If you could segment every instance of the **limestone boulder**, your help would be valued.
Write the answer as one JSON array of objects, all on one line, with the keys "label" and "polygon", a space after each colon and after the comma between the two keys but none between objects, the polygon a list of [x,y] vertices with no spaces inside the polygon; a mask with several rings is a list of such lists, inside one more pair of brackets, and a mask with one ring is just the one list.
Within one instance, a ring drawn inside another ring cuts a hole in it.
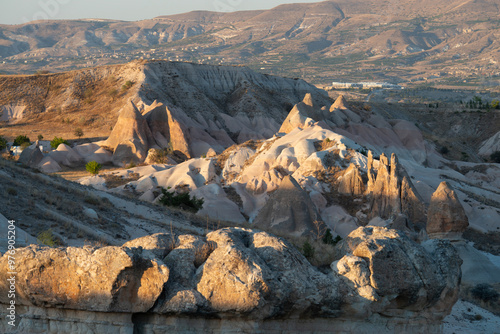
[{"label": "limestone boulder", "polygon": [[153,253],[157,258],[161,260],[175,247],[176,241],[175,235],[167,233],[159,233],[151,235],[142,237],[124,243],[122,247],[127,248],[141,248],[149,251]]},{"label": "limestone boulder", "polygon": [[428,212],[428,217],[426,230],[429,238],[452,239],[461,239],[462,234],[467,228],[469,224],[467,216],[464,209],[450,185],[446,182],[442,182],[432,196]]},{"label": "limestone boulder", "polygon": [[241,229],[223,229],[207,235],[207,241],[217,246],[198,272],[199,274],[197,289],[207,300],[211,308],[219,312],[243,313],[252,318],[264,318],[293,313],[298,314],[305,314],[317,308],[319,313],[325,312],[317,307],[325,302],[328,308],[336,303],[328,304],[332,299],[338,299],[336,286],[334,282],[339,280],[327,277],[309,264],[305,258],[292,246],[286,241],[263,232]]},{"label": "limestone boulder", "polygon": [[[146,312],[151,309],[163,290],[164,284],[168,281],[169,270],[162,262],[154,259],[152,254],[138,250],[116,247],[93,248],[89,247],[79,248],[70,247],[66,248],[53,248],[34,246],[30,246],[16,251],[16,292],[16,302],[21,305],[58,308],[62,306],[69,309],[108,312]],[[5,291],[8,277],[7,271],[1,270],[0,291]],[[8,256],[3,256],[0,260],[1,268],[7,268]],[[0,298],[0,303],[8,303],[7,294],[3,294]]]},{"label": "limestone boulder", "polygon": [[20,156],[18,161],[30,167],[35,168],[37,167],[44,157],[38,146],[37,147],[36,143],[28,147],[23,150]]},{"label": "limestone boulder", "polygon": [[278,189],[271,194],[269,199],[266,204],[260,211],[254,221],[256,227],[282,235],[297,236],[310,235],[314,229],[314,221],[321,219],[315,205],[308,194],[297,182],[293,177],[288,175],[284,177]]},{"label": "limestone boulder", "polygon": [[49,156],[47,156],[42,159],[38,165],[38,167],[42,172],[47,174],[54,173],[58,172],[62,170],[62,167],[53,159]]},{"label": "limestone boulder", "polygon": [[456,250],[448,241],[428,241],[425,245],[421,246],[407,237],[403,233],[396,230],[380,227],[361,227],[354,231],[337,246],[339,261],[332,264],[332,268],[349,280],[348,284],[355,287],[365,287],[360,291],[360,296],[366,299],[375,301],[380,305],[386,305],[382,314],[387,314],[396,309],[401,309],[415,310],[430,307],[438,314],[444,317],[454,304],[458,298],[459,287],[461,276],[460,266],[462,262]]},{"label": "limestone boulder", "polygon": [[[448,240],[430,240],[418,245],[400,232],[380,227],[363,227],[352,232],[336,248],[337,261],[331,263],[331,270],[313,267],[298,250],[286,240],[261,231],[238,228],[227,228],[212,232],[205,236],[160,234],[131,241],[120,247],[49,248],[36,246],[18,249],[16,253],[16,306],[85,311],[92,315],[102,312],[127,313],[138,313],[163,319],[169,316],[192,319],[221,318],[233,321],[237,318],[260,322],[269,319],[302,319],[308,317],[346,321],[389,319],[400,319],[404,323],[415,321],[421,324],[439,324],[457,299],[461,260]],[[0,271],[0,304],[8,304],[8,271]],[[8,253],[0,258],[0,265],[6,269],[8,263]],[[157,258],[165,254],[166,243],[169,251],[162,261]]]},{"label": "limestone boulder", "polygon": [[198,312],[204,313],[210,311],[206,298],[197,290],[197,270],[207,259],[216,246],[215,244],[208,242],[202,237],[190,235],[181,235],[174,238],[174,244],[172,249],[164,259],[170,270],[170,280],[167,286],[165,298],[156,305],[155,312],[162,313],[186,313],[188,314]]}]

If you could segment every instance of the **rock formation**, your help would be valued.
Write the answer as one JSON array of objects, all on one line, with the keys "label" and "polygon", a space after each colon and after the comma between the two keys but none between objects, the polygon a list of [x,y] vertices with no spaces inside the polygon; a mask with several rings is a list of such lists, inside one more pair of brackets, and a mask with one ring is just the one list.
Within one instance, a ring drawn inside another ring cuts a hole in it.
[{"label": "rock formation", "polygon": [[373,182],[373,173],[371,170],[372,162],[369,157],[368,170],[369,185],[366,192],[371,195],[371,203],[370,207],[371,217],[395,218],[400,214],[406,215],[412,223],[420,229],[425,227],[425,208],[423,202],[403,167],[399,163],[396,155],[392,153],[390,166],[386,154],[381,154],[379,161],[379,166],[375,182]]},{"label": "rock formation", "polygon": [[296,104],[290,112],[280,128],[279,132],[284,133],[289,133],[294,129],[298,127],[304,128],[310,126],[318,120],[318,114],[315,108],[312,96],[309,92],[304,98],[303,101]]},{"label": "rock formation", "polygon": [[337,99],[335,101],[331,106],[329,111],[332,112],[333,112],[336,110],[344,110],[349,109],[349,108],[345,99],[343,95],[339,95]]},{"label": "rock formation", "polygon": [[118,119],[109,137],[103,145],[111,147],[114,151],[113,158],[113,163],[119,166],[132,162],[141,162],[145,160],[149,147],[153,146],[155,142],[147,123],[146,119],[140,113],[132,101],[121,110]]},{"label": "rock formation", "polygon": [[338,183],[338,192],[345,195],[360,196],[364,194],[365,190],[365,186],[360,172],[359,167],[351,163],[349,167],[345,171],[343,175],[339,178]]},{"label": "rock formation", "polygon": [[463,233],[469,225],[467,216],[462,206],[455,193],[447,182],[442,182],[432,196],[430,205],[428,211],[428,217],[426,229],[430,238],[449,239],[461,239]]},{"label": "rock formation", "polygon": [[192,157],[189,143],[189,139],[188,135],[187,130],[184,125],[177,120],[174,116],[171,110],[168,108],[166,109],[168,118],[169,130],[170,137],[169,138],[172,145],[173,150],[176,151],[181,152],[184,156],[188,158]]},{"label": "rock formation", "polygon": [[23,150],[19,158],[19,162],[20,162],[30,167],[34,168],[38,167],[38,165],[42,160],[44,158],[42,153],[36,143],[28,147]]},{"label": "rock formation", "polygon": [[[209,233],[206,238],[189,235],[176,236],[171,243],[159,242],[164,235],[143,238],[127,243],[123,247],[47,248],[32,246],[17,250],[17,290],[18,328],[28,333],[40,328],[47,333],[71,333],[83,331],[120,333],[126,331],[184,333],[188,325],[191,331],[214,332],[229,328],[240,331],[251,323],[253,331],[274,329],[279,332],[292,332],[307,323],[301,332],[318,332],[322,327],[341,332],[378,331],[390,329],[410,333],[439,331],[441,319],[449,313],[457,298],[460,275],[460,261],[455,250],[446,240],[431,240],[420,246],[396,231],[373,227],[355,230],[337,248],[338,261],[332,262],[330,273],[325,273],[312,266],[289,242],[266,233],[238,228],[228,228]],[[5,318],[8,286],[6,271],[0,271],[0,291],[1,315]],[[1,267],[7,266],[8,256],[4,255],[0,260]],[[5,332],[7,324],[4,320],[0,325],[0,331]],[[69,327],[67,316],[72,319]],[[132,322],[132,313],[137,313]]]},{"label": "rock formation", "polygon": [[75,167],[82,164],[83,160],[81,156],[74,150],[69,146],[63,143],[58,146],[56,150],[49,152],[49,156],[54,160],[60,165],[71,167]]},{"label": "rock formation", "polygon": [[319,220],[319,214],[314,204],[305,190],[302,189],[295,179],[291,176],[285,176],[282,181],[278,189],[271,194],[269,199],[266,204],[260,211],[254,222],[255,226],[270,231],[274,231],[278,234],[282,235],[299,236],[311,234],[314,228],[314,221]]},{"label": "rock formation", "polygon": [[[17,288],[16,302],[22,305],[30,305],[42,307],[62,307],[77,310],[89,310],[97,312],[146,312],[151,309],[163,290],[164,283],[168,281],[169,270],[163,263],[155,261],[151,253],[117,247],[106,247],[98,249],[89,247],[81,248],[53,248],[32,246],[16,250]],[[2,277],[3,281],[0,285],[0,290],[5,291],[7,282],[7,271],[2,271]],[[7,268],[7,255],[0,259],[2,268]],[[8,303],[7,294],[0,297],[0,303]]]},{"label": "rock formation", "polygon": [[147,122],[153,136],[157,144],[161,147],[166,147],[169,145],[170,135],[168,117],[165,104],[155,101],[143,114]]}]

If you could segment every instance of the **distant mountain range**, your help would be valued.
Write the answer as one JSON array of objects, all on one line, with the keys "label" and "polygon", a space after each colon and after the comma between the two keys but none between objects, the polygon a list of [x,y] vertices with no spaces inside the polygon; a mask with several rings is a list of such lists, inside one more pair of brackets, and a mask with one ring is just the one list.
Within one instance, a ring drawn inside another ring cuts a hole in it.
[{"label": "distant mountain range", "polygon": [[498,82],[500,54],[500,13],[498,1],[488,0],[425,0],[421,1],[403,0],[341,0],[307,4],[286,4],[269,10],[226,13],[199,11],[134,22],[103,20],[36,21],[20,25],[0,25],[0,73],[29,73],[38,70],[58,71],[103,64],[120,63],[137,58],[169,59],[214,64],[242,64],[267,73],[303,78],[318,83],[326,84],[333,80],[380,80],[394,82],[411,81],[417,84],[436,82],[446,85],[488,85]]}]

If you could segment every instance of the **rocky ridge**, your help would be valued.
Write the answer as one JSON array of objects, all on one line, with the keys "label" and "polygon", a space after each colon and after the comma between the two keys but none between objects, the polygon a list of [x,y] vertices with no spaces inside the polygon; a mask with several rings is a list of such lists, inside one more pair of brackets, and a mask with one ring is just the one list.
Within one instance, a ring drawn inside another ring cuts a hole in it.
[{"label": "rocky ridge", "polygon": [[[472,220],[477,227],[487,225],[489,230],[497,228],[494,217],[499,215],[492,206],[490,218],[485,221],[478,211],[484,208],[473,195],[468,195],[471,189],[461,187],[460,182],[468,182],[464,176],[446,166],[446,162],[423,138],[421,133],[414,125],[402,120],[394,120],[390,123],[378,114],[362,109],[350,107],[342,95],[330,106],[316,102],[312,94],[306,94],[303,101],[294,106],[283,123],[281,132],[266,140],[251,140],[245,143],[231,146],[215,158],[190,159],[178,165],[165,165],[140,179],[110,191],[121,193],[137,192],[141,198],[153,202],[158,200],[160,186],[182,192],[188,190],[192,195],[204,198],[206,205],[198,214],[218,220],[222,219],[239,223],[246,221],[270,227],[264,212],[270,213],[278,221],[289,221],[287,230],[280,229],[282,233],[307,234],[313,230],[312,223],[321,221],[336,234],[344,237],[359,226],[371,225],[396,227],[414,238],[426,238],[427,212],[433,194],[444,176],[464,191],[461,202],[469,217],[478,214]],[[298,193],[307,194],[314,206],[307,209],[307,218],[289,212],[287,203],[280,204],[280,197],[272,192],[279,191],[283,178],[292,177],[299,184]],[[164,121],[150,123],[156,132],[156,138],[170,134],[164,105],[156,103],[144,111],[147,118]],[[187,138],[183,134],[190,133],[183,124],[188,124],[185,118],[179,125],[176,138]],[[487,192],[493,198],[498,197],[496,190],[474,185],[477,193]],[[175,148],[207,147],[208,141],[181,145],[175,144]],[[391,154],[390,162],[386,154]],[[462,201],[467,197],[469,202]]]},{"label": "rocky ridge", "polygon": [[[322,272],[313,266],[292,246],[286,241],[264,232],[235,228],[222,229],[208,234],[206,239],[191,235],[158,234],[129,242],[121,247],[85,248],[63,248],[55,249],[32,246],[18,250],[18,306],[28,311],[20,316],[18,329],[41,328],[49,332],[68,333],[73,330],[99,325],[98,317],[104,312],[113,320],[120,313],[128,316],[117,321],[100,324],[112,332],[117,333],[124,328],[140,326],[165,330],[168,322],[162,325],[154,321],[135,322],[132,326],[130,318],[136,313],[148,314],[167,319],[173,315],[197,319],[209,316],[224,322],[238,316],[241,322],[254,321],[256,328],[264,327],[274,321],[305,316],[314,319],[318,317],[332,326],[345,330],[346,322],[352,322],[364,333],[368,327],[388,326],[413,332],[426,328],[431,332],[438,332],[440,320],[449,313],[458,296],[458,284],[460,280],[460,261],[455,250],[449,243],[438,240],[429,241],[420,246],[396,231],[377,227],[367,227],[356,230],[338,246],[338,261],[333,262],[328,272]],[[70,328],[55,317],[49,321],[48,313],[39,311],[61,309],[95,313],[94,320],[77,319]],[[8,291],[3,270],[0,291]],[[386,271],[388,258],[391,262],[391,273]],[[0,259],[2,266],[7,260],[7,254]],[[2,294],[1,304],[9,303]],[[176,333],[184,330],[170,328]],[[316,330],[313,325],[308,332]]]}]

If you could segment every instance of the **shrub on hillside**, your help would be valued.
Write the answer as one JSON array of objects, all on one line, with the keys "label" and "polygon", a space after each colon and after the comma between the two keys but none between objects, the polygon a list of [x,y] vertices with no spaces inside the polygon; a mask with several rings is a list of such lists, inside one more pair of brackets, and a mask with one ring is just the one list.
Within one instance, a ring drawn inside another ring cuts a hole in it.
[{"label": "shrub on hillside", "polygon": [[58,241],[57,240],[54,236],[52,230],[53,229],[48,229],[41,232],[37,235],[37,239],[38,243],[43,244],[50,247],[55,247],[58,245]]},{"label": "shrub on hillside", "polygon": [[103,166],[95,161],[91,161],[86,164],[86,170],[93,175],[98,175],[100,170],[102,167]]},{"label": "shrub on hillside", "polygon": [[449,153],[449,148],[446,146],[442,146],[439,151],[442,155],[444,155]]},{"label": "shrub on hillside", "polygon": [[30,144],[30,140],[27,136],[23,135],[20,135],[16,137],[13,143],[13,146],[21,146],[25,143],[26,143]]},{"label": "shrub on hillside", "polygon": [[131,88],[134,84],[134,82],[130,81],[126,81],[126,83],[122,86],[122,90],[127,90]]},{"label": "shrub on hillside", "polygon": [[309,260],[313,258],[315,253],[315,249],[314,248],[309,241],[305,241],[302,247],[302,252],[305,257]]},{"label": "shrub on hillside", "polygon": [[203,199],[199,199],[194,196],[192,197],[187,193],[180,194],[176,194],[173,192],[169,192],[166,188],[161,188],[162,192],[162,196],[159,200],[160,203],[167,206],[178,207],[187,210],[195,212],[199,211],[203,207],[204,201]]},{"label": "shrub on hillside", "polygon": [[471,294],[476,298],[481,300],[485,302],[490,302],[498,300],[500,296],[500,295],[490,284],[484,283],[482,284],[477,285],[471,290]]},{"label": "shrub on hillside", "polygon": [[76,128],[74,132],[74,135],[78,137],[79,138],[81,138],[84,134],[83,130],[80,128]]},{"label": "shrub on hillside", "polygon": [[4,137],[0,136],[0,152],[6,149],[7,147],[7,141]]},{"label": "shrub on hillside", "polygon": [[152,151],[149,159],[151,163],[158,164],[164,164],[168,162],[168,156],[172,154],[173,154],[173,150],[169,147],[170,148],[158,149],[152,149]]},{"label": "shrub on hillside", "polygon": [[64,144],[69,145],[69,143],[61,137],[54,137],[54,138],[50,143],[50,144],[53,149],[57,149],[60,144]]},{"label": "shrub on hillside", "polygon": [[500,163],[500,151],[495,151],[497,152],[492,153],[490,157],[492,161],[496,163]]}]

